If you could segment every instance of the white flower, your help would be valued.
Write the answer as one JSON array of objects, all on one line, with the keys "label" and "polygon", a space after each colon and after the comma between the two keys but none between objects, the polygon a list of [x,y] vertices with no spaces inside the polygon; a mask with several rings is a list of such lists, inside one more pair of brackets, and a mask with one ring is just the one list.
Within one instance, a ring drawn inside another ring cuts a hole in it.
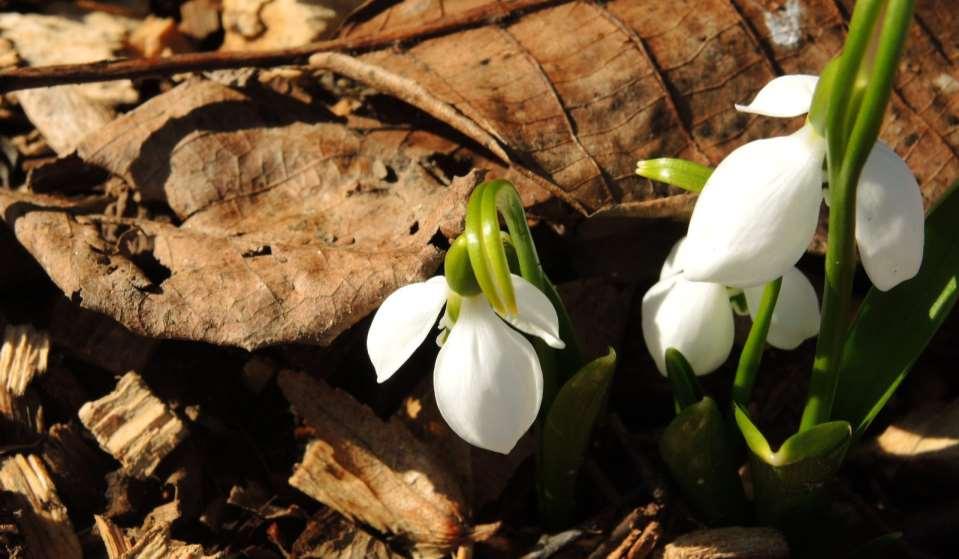
[{"label": "white flower", "polygon": [[[785,274],[802,256],[815,234],[822,196],[823,164],[826,149],[825,140],[808,123],[789,136],[752,141],[736,149],[719,164],[707,182],[693,211],[688,232],[686,277],[691,280],[716,282],[742,288],[761,285]],[[903,160],[887,147],[877,141],[866,162],[857,188],[856,237],[865,270],[873,284],[882,291],[915,276],[921,263],[924,237],[922,197],[917,182]],[[773,80],[762,89],[749,106],[735,106],[741,111],[776,117],[796,116],[808,111],[817,79],[813,76],[783,76]]]},{"label": "white flower", "polygon": [[[518,310],[517,316],[497,315],[482,294],[462,298],[455,323],[446,315],[439,326],[449,333],[438,340],[442,346],[434,365],[434,388],[439,411],[455,433],[472,445],[507,454],[536,419],[542,399],[543,379],[538,357],[529,341],[503,321],[526,333],[540,337],[552,347],[560,349],[565,345],[559,338],[559,326],[557,313],[548,298],[534,286],[522,278],[512,275]],[[367,349],[380,383],[389,379],[426,338],[450,295],[445,278],[439,275],[424,282],[404,286],[387,297],[373,318],[367,338]]]},{"label": "white flower", "polygon": [[[734,337],[733,311],[726,286],[716,283],[690,281],[685,269],[690,257],[688,238],[680,241],[675,245],[663,266],[659,281],[645,295],[642,302],[642,328],[645,342],[660,372],[666,375],[665,352],[670,346],[681,352],[697,375],[709,374],[725,362],[732,349]],[[786,271],[772,318],[767,340],[773,346],[782,349],[795,349],[800,343],[818,332],[820,319],[817,296],[809,280],[793,266]],[[755,315],[765,286],[744,289],[750,314]]]}]

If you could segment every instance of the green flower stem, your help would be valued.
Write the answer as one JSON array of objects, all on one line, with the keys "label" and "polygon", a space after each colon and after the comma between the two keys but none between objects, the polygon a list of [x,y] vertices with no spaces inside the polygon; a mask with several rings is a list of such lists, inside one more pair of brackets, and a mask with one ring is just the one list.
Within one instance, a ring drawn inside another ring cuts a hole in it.
[{"label": "green flower stem", "polygon": [[[498,215],[502,216],[508,230],[521,276],[542,291],[550,300],[558,314],[561,338],[566,344],[566,348],[560,351],[556,365],[562,378],[554,379],[556,388],[566,379],[579,370],[583,362],[570,317],[560,296],[543,271],[528,225],[522,202],[515,188],[510,182],[503,180],[490,181],[483,195],[483,216],[493,222],[497,222]],[[544,408],[549,408],[551,391],[544,391]],[[502,242],[492,248],[504,250]],[[512,283],[507,286],[512,295]]]},{"label": "green flower stem", "polygon": [[482,195],[489,183],[481,183],[473,192],[468,203],[464,231],[470,260],[477,283],[493,308],[501,312],[506,312],[506,308],[500,299],[491,275],[490,267],[485,253],[484,234],[482,223]]},{"label": "green flower stem", "polygon": [[732,395],[733,401],[745,407],[750,399],[757,375],[776,303],[781,289],[782,277],[769,283],[765,286],[759,307],[755,317],[746,342],[741,353],[732,389]]},{"label": "green flower stem", "polygon": [[[800,425],[801,432],[829,420],[837,387],[842,349],[849,326],[850,302],[855,263],[854,245],[856,189],[863,166],[877,138],[893,83],[893,79],[912,16],[913,0],[890,0],[887,6],[872,70],[858,112],[853,121],[838,108],[848,103],[851,97],[856,73],[869,41],[868,30],[872,28],[883,4],[877,0],[859,2],[853,17],[853,25],[859,24],[858,33],[854,36],[852,25],[846,47],[841,59],[827,118],[827,157],[831,198],[826,260],[826,281],[823,295],[822,322],[810,384],[809,395]],[[851,131],[842,130],[844,122],[855,122]]]}]

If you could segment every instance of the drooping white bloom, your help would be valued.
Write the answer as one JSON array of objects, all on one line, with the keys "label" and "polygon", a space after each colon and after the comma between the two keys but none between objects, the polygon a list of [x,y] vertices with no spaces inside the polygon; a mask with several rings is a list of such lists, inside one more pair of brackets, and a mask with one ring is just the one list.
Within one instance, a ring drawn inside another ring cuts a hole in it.
[{"label": "drooping white bloom", "polygon": [[[440,337],[441,347],[434,366],[434,390],[439,411],[454,432],[470,444],[501,453],[508,453],[536,419],[542,399],[543,379],[538,358],[530,342],[505,322],[524,332],[541,338],[552,347],[560,349],[565,345],[560,339],[558,315],[548,298],[534,286],[519,276],[512,275],[518,310],[517,316],[498,316],[482,294],[462,298],[457,319],[453,322],[446,315],[439,326],[449,334]],[[444,277],[438,276],[423,282],[404,286],[387,297],[374,317],[367,338],[367,349],[380,383],[388,380],[425,340],[447,301],[450,293]]]},{"label": "drooping white bloom", "polygon": [[[660,279],[644,296],[642,303],[642,328],[645,342],[660,372],[666,375],[665,352],[670,346],[681,352],[697,375],[709,374],[725,362],[733,348],[734,334],[733,310],[726,287],[718,283],[690,281],[685,269],[691,258],[696,258],[688,249],[688,237],[674,246],[662,268]],[[777,304],[774,309],[767,341],[775,347],[782,349],[794,349],[804,340],[817,334],[820,319],[818,302],[814,288],[806,277],[792,266],[784,276]],[[756,314],[762,294],[763,286],[744,290],[750,314]]]},{"label": "drooping white bloom", "polygon": [[[720,163],[706,184],[694,209],[687,238],[688,266],[685,273],[689,280],[717,282],[740,288],[758,286],[784,275],[800,258],[815,234],[822,196],[823,164],[826,148],[825,139],[808,123],[789,136],[752,141],[736,149]],[[884,291],[916,275],[921,264],[924,236],[922,197],[915,179],[903,160],[885,145],[877,142],[866,162],[857,189],[857,217],[856,236],[865,270],[875,286]],[[762,89],[750,105],[736,107],[741,111],[776,117],[796,116],[808,111],[817,79],[812,76],[783,76],[773,80]]]}]

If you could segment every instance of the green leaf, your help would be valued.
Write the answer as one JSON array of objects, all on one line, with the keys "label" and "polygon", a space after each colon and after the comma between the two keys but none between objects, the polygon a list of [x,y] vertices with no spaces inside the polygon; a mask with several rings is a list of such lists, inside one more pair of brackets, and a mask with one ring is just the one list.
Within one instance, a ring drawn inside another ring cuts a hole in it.
[{"label": "green leaf", "polygon": [[552,527],[561,527],[569,521],[575,504],[575,491],[577,475],[585,459],[592,430],[605,405],[617,358],[615,351],[610,347],[609,353],[586,364],[560,389],[547,414],[542,436],[541,456],[539,478],[540,507],[548,525]]},{"label": "green leaf", "polygon": [[702,391],[694,372],[688,362],[679,350],[671,347],[665,351],[665,362],[669,380],[672,388],[677,414],[687,407],[700,401],[703,397]]},{"label": "green leaf", "polygon": [[856,438],[863,433],[897,388],[955,305],[959,280],[959,196],[955,195],[958,182],[926,219],[923,264],[917,276],[886,292],[882,292],[874,288],[867,294],[843,348],[839,382],[832,417],[845,420],[856,427]]},{"label": "green leaf", "polygon": [[852,428],[846,421],[834,421],[818,425],[789,437],[776,453],[772,451],[766,439],[741,406],[735,404],[734,411],[735,418],[750,450],[750,461],[757,513],[761,522],[780,527],[789,535],[801,532],[803,527],[808,525],[827,507],[824,488],[840,468],[852,438]]},{"label": "green leaf", "polygon": [[712,397],[705,397],[701,401],[685,407],[669,425],[660,440],[660,452],[672,476],[680,487],[685,497],[711,524],[738,524],[747,521],[748,508],[742,484],[738,471],[740,453],[728,430],[727,423]]}]

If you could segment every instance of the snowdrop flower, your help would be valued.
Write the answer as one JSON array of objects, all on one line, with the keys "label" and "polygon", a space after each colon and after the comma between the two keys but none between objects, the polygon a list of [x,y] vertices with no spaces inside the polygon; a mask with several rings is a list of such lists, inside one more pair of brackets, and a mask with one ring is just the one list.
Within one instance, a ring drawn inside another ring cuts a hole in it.
[{"label": "snowdrop flower", "polygon": [[[734,338],[734,317],[727,289],[723,284],[691,281],[685,271],[690,256],[688,238],[677,242],[663,266],[659,281],[645,295],[642,301],[642,328],[645,342],[660,372],[666,376],[665,351],[672,346],[681,352],[697,375],[709,374],[725,362],[732,350]],[[819,307],[815,290],[807,278],[794,267],[790,267],[784,275],[779,297],[774,310],[767,338],[769,344],[781,349],[795,349],[806,339],[817,334],[820,323]],[[756,317],[764,286],[745,288],[744,293],[750,314]]]},{"label": "snowdrop flower", "polygon": [[511,275],[518,308],[516,316],[497,315],[483,295],[459,296],[450,290],[444,277],[440,276],[402,287],[386,298],[374,317],[367,338],[367,349],[380,383],[390,378],[426,338],[444,306],[448,307],[440,326],[443,331],[437,341],[442,345],[434,367],[434,390],[439,411],[454,432],[472,445],[507,454],[536,419],[542,399],[543,377],[538,357],[529,341],[509,325],[528,334],[539,337],[552,347],[560,349],[565,345],[559,338],[559,325],[557,312],[547,297],[533,285],[519,276]]},{"label": "snowdrop flower", "polygon": [[[707,182],[693,211],[688,232],[686,277],[690,280],[715,282],[740,288],[761,285],[785,274],[802,256],[815,234],[822,199],[823,165],[826,149],[825,139],[807,122],[800,130],[788,136],[757,140],[737,148],[719,164]],[[866,161],[857,189],[856,238],[865,271],[874,285],[883,292],[916,275],[921,264],[924,238],[924,214],[921,194],[916,180],[904,161],[885,145],[877,142]],[[803,75],[788,75],[774,79],[762,89],[748,106],[737,105],[736,110],[774,117],[793,117],[808,112],[818,77]]]}]

